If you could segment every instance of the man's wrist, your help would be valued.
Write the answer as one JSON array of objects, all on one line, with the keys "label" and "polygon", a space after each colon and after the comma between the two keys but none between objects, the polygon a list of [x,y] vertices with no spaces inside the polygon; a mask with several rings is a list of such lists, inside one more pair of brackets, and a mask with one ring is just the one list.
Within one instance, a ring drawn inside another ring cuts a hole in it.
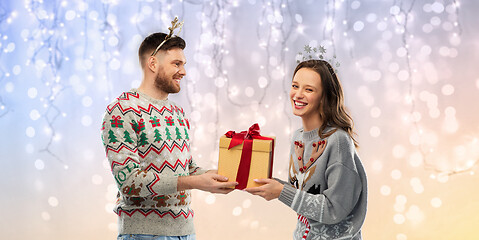
[{"label": "man's wrist", "polygon": [[182,176],[178,177],[178,181],[177,186],[178,191],[180,191],[189,190],[194,188],[193,185],[194,180],[195,176],[191,176],[191,175],[189,176]]}]

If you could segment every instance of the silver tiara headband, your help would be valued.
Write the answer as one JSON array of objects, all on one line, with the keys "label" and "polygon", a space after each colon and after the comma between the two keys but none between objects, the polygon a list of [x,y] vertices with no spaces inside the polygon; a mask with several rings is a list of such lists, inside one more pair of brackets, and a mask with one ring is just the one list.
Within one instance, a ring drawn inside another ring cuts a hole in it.
[{"label": "silver tiara headband", "polygon": [[297,63],[298,63],[309,60],[315,60],[313,59],[326,61],[335,69],[331,69],[336,73],[336,68],[340,67],[340,64],[337,60],[336,55],[333,55],[333,57],[328,59],[325,56],[326,52],[326,48],[325,47],[320,45],[319,47],[313,47],[308,44],[304,46],[304,48],[302,52],[298,52]]},{"label": "silver tiara headband", "polygon": [[[184,22],[185,21],[177,22],[179,21],[177,17],[175,17],[175,19],[171,22],[172,26],[168,28],[170,32],[169,33],[165,38],[158,46],[155,50],[151,55],[152,56],[153,56],[157,53],[167,40],[168,40],[179,35],[182,29]],[[178,34],[173,35],[175,29],[179,29],[180,30],[176,33]]]}]

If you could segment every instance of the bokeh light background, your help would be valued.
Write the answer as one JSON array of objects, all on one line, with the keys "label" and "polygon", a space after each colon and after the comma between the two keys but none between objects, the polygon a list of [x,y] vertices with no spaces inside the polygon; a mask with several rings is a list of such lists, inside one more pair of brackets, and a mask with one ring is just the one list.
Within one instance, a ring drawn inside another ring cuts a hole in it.
[{"label": "bokeh light background", "polygon": [[[141,78],[136,51],[142,39],[154,31],[166,31],[175,15],[186,21],[181,36],[186,40],[187,76],[182,83],[182,93],[170,97],[185,108],[192,122],[192,150],[197,161],[205,168],[216,168],[219,136],[228,130],[243,130],[258,121],[264,135],[275,135],[278,141],[275,155],[274,176],[286,179],[287,158],[290,135],[300,125],[300,119],[292,116],[287,95],[298,52],[307,44],[325,46],[327,59],[337,55],[338,73],[344,87],[346,103],[354,117],[360,145],[359,152],[369,177],[369,209],[363,232],[364,239],[478,239],[479,199],[477,165],[479,154],[478,129],[479,71],[477,65],[479,46],[477,14],[479,2],[471,0],[379,1],[335,0],[313,1],[275,0],[213,1],[187,0],[179,1],[127,0],[75,1],[32,0],[22,1],[0,1],[0,113],[1,203],[0,231],[3,239],[115,239],[117,233],[116,216],[112,212],[116,191],[100,139],[101,120],[106,105],[123,91],[139,85]],[[198,239],[290,239],[296,219],[295,214],[277,200],[269,202],[241,191],[224,196],[194,191],[193,205]]]}]

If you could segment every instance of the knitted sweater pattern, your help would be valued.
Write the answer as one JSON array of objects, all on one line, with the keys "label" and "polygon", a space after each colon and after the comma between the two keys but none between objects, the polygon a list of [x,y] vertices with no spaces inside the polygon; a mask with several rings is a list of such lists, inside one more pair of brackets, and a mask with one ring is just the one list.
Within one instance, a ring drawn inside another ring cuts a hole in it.
[{"label": "knitted sweater pattern", "polygon": [[113,176],[119,190],[117,202],[114,211],[118,216],[119,234],[146,234],[170,236],[190,235],[194,233],[193,217],[194,213],[190,207],[191,195],[190,191],[177,191],[177,185],[178,177],[204,173],[205,171],[198,167],[190,154],[189,133],[190,126],[183,109],[170,100],[160,100],[152,98],[132,88],[130,91],[122,93],[115,101],[108,105],[103,119],[102,134],[102,139]]},{"label": "knitted sweater pattern", "polygon": [[[278,199],[298,213],[298,219],[297,226],[293,235],[295,239],[313,240],[318,239],[342,239],[361,240],[361,228],[365,218],[367,207],[367,183],[366,174],[351,138],[345,131],[338,129],[329,136],[323,139],[319,137],[318,129],[306,132],[301,128],[294,133],[291,148],[289,171],[289,184],[286,183]],[[297,147],[300,143],[304,151],[303,156],[297,156]],[[320,143],[325,144],[320,156],[316,158]],[[334,131],[330,127],[327,131]]]}]

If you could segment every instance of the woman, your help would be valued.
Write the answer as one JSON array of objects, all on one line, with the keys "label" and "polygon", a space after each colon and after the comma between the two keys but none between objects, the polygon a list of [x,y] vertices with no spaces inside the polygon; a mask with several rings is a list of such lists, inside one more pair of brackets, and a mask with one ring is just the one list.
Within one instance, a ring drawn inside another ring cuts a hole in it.
[{"label": "woman", "polygon": [[365,218],[367,205],[367,188],[366,175],[360,160],[356,152],[357,143],[353,136],[353,122],[345,107],[342,88],[334,70],[328,62],[321,60],[309,60],[300,63],[295,69],[290,93],[291,104],[294,115],[301,117],[303,126],[293,134],[290,157],[289,172],[289,183],[282,183],[273,179],[259,179],[254,181],[265,185],[245,190],[255,195],[259,195],[267,200],[278,198],[282,202],[293,209],[298,215],[298,220],[293,239],[349,239],[356,240],[361,239],[361,228]]}]

